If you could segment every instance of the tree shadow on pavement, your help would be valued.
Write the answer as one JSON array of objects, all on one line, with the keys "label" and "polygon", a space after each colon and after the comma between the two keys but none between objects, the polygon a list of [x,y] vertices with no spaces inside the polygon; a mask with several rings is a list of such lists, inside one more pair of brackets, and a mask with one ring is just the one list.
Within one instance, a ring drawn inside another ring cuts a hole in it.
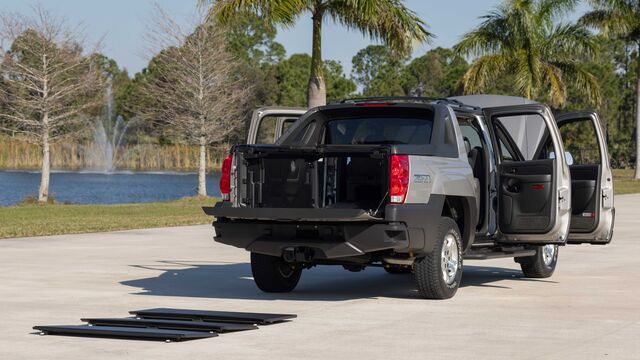
[{"label": "tree shadow on pavement", "polygon": [[[199,262],[195,263],[184,261],[162,261],[152,265],[131,265],[135,267],[163,271],[158,276],[124,281],[120,284],[139,289],[138,295],[173,296],[230,299],[284,300],[317,301],[340,301],[367,298],[387,297],[396,298],[419,298],[412,274],[387,274],[383,269],[371,267],[358,273],[349,272],[338,266],[320,266],[304,271],[296,289],[290,293],[263,293],[255,285],[252,278],[250,264],[244,263]],[[493,267],[465,266],[461,287],[491,287],[510,289],[502,284],[491,284],[502,280],[533,281],[540,280],[524,278],[519,270]]]}]

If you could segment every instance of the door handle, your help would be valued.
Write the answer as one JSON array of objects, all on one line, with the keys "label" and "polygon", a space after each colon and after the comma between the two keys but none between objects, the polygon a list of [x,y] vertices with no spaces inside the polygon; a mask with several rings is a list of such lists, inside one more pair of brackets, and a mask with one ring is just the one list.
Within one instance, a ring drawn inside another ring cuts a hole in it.
[{"label": "door handle", "polygon": [[518,194],[520,191],[520,183],[517,179],[511,178],[505,183],[503,183],[502,187],[504,192],[511,194]]}]

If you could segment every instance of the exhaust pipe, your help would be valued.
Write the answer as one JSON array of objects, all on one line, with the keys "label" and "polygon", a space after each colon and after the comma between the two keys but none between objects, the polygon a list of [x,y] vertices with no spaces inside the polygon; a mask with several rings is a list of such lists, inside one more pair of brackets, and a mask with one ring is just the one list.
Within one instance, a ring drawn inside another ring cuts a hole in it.
[{"label": "exhaust pipe", "polygon": [[415,260],[415,257],[405,258],[391,258],[387,257],[382,260],[386,263],[396,265],[412,266]]}]

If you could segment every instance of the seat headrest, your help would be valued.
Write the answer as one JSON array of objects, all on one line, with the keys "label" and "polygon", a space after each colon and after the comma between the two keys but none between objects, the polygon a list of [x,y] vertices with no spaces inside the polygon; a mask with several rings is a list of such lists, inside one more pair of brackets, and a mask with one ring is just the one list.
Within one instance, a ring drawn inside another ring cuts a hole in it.
[{"label": "seat headrest", "polygon": [[470,141],[467,137],[463,137],[463,140],[465,145],[466,153],[469,154],[471,150],[471,145]]}]

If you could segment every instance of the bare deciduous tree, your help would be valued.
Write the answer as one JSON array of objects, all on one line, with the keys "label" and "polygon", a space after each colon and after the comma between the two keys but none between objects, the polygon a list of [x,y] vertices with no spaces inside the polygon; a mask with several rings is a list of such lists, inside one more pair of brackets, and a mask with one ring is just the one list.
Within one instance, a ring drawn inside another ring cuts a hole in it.
[{"label": "bare deciduous tree", "polygon": [[9,132],[22,140],[40,145],[42,149],[42,157],[41,179],[38,197],[39,202],[46,203],[48,199],[50,171],[50,144],[56,141],[72,138],[86,130],[91,117],[86,114],[100,104],[102,99],[98,94],[103,84],[103,77],[92,56],[83,52],[83,43],[78,31],[68,26],[64,19],[57,18],[42,8],[35,7],[30,17],[14,13],[0,13],[0,36],[4,45],[8,45],[0,62],[0,73],[2,77],[3,85],[0,89],[0,98],[4,98],[4,106],[0,114],[0,131]]},{"label": "bare deciduous tree", "polygon": [[157,123],[168,133],[200,148],[198,194],[206,197],[206,162],[207,146],[224,141],[243,124],[243,115],[246,111],[246,105],[252,94],[252,88],[242,76],[238,70],[237,62],[227,50],[224,29],[217,25],[207,17],[205,9],[195,16],[192,21],[185,26],[181,25],[159,7],[156,7],[154,21],[147,37],[152,53],[157,53],[150,63],[149,71],[153,75],[146,88],[147,104],[153,104],[145,111],[138,112],[143,116]]}]

